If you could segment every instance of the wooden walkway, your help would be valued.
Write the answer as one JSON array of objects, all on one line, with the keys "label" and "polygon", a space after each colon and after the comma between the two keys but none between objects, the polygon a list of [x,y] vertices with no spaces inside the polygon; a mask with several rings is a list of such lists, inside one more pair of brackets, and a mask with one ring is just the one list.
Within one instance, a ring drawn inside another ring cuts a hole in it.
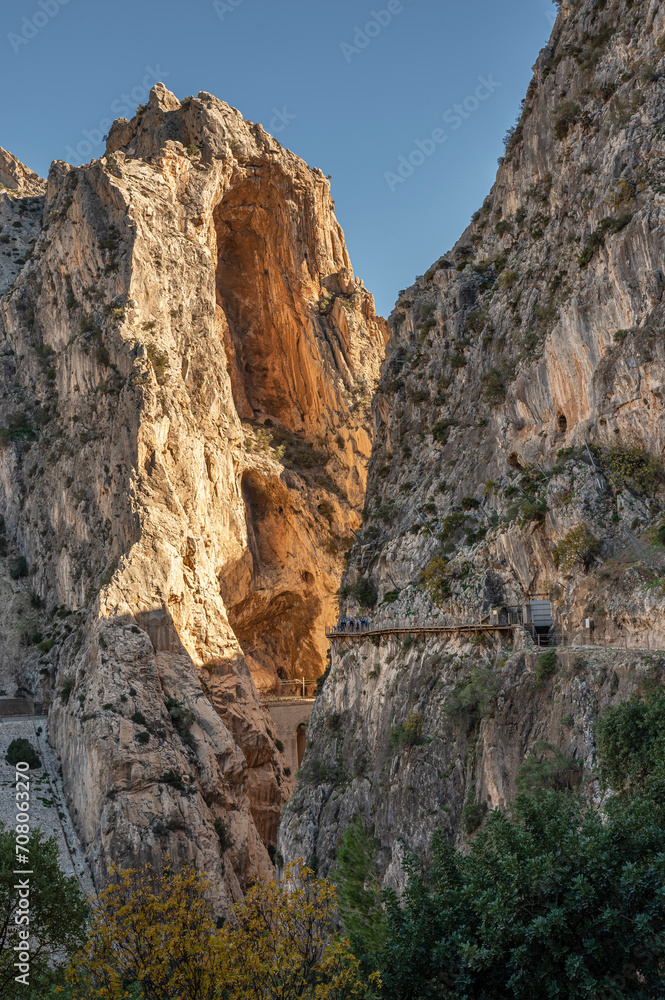
[{"label": "wooden walkway", "polygon": [[330,639],[348,639],[363,640],[377,636],[405,636],[418,634],[427,635],[452,635],[483,632],[504,633],[512,632],[517,626],[513,624],[485,624],[481,623],[473,624],[441,625],[427,626],[400,622],[390,626],[365,628],[357,631],[348,630],[348,631],[326,628],[326,637]]}]

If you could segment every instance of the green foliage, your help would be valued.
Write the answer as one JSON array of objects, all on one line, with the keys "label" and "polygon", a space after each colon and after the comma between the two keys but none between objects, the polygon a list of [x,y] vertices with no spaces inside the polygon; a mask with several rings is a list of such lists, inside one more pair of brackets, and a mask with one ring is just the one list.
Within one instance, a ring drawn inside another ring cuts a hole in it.
[{"label": "green foliage", "polygon": [[555,107],[551,116],[551,120],[554,137],[558,140],[564,139],[577,120],[580,112],[580,106],[569,100],[565,100],[558,103]]},{"label": "green foliage", "polygon": [[196,717],[192,711],[183,707],[175,698],[169,697],[166,702],[166,708],[168,712],[175,729],[183,742],[193,750],[196,745],[195,740],[191,732],[191,728],[196,719]]},{"label": "green foliage", "polygon": [[527,793],[548,789],[556,791],[571,790],[577,787],[581,781],[583,766],[581,762],[544,741],[538,741],[524,764],[520,769],[516,783],[518,792]]},{"label": "green foliage", "polygon": [[9,745],[5,758],[8,764],[13,766],[20,762],[27,763],[30,769],[36,769],[41,768],[41,761],[35,749],[27,738],[15,738]]},{"label": "green foliage", "polygon": [[356,582],[347,589],[347,596],[352,596],[362,607],[373,608],[378,600],[378,591],[372,582],[368,579],[364,577],[360,577]]},{"label": "green foliage", "polygon": [[616,486],[620,487],[624,484],[633,491],[652,496],[665,477],[662,464],[645,450],[638,447],[627,448],[623,447],[615,447],[602,450],[601,460],[610,478]]},{"label": "green foliage", "polygon": [[220,845],[220,850],[222,854],[231,849],[234,845],[233,837],[231,837],[228,824],[222,818],[217,818],[214,822],[214,827],[218,837]]},{"label": "green foliage", "polygon": [[493,369],[481,378],[484,389],[484,399],[491,405],[498,405],[505,399],[506,393],[506,384],[504,375],[499,369]]},{"label": "green foliage", "polygon": [[479,828],[487,813],[488,807],[486,802],[475,802],[470,798],[465,804],[462,814],[462,820],[465,832],[469,836]]},{"label": "green foliage", "polygon": [[443,445],[447,443],[451,427],[455,426],[457,422],[449,419],[442,419],[434,425],[431,432],[434,440]]},{"label": "green foliage", "polygon": [[33,440],[37,437],[30,423],[28,415],[23,412],[17,412],[5,418],[7,423],[0,428],[0,448],[7,446],[9,443],[16,442],[23,440]]},{"label": "green foliage", "polygon": [[605,785],[619,791],[644,792],[650,788],[655,778],[665,779],[665,690],[658,688],[643,699],[637,696],[617,706],[609,706],[595,722],[594,730],[601,766],[601,774]]},{"label": "green foliage", "polygon": [[131,721],[137,724],[142,725],[147,727],[147,721],[143,713],[137,710],[133,713],[131,717]]},{"label": "green foliage", "polygon": [[343,779],[343,774],[339,766],[335,764],[328,764],[317,758],[309,758],[299,773],[303,782],[310,785],[337,784]]},{"label": "green foliage", "polygon": [[553,547],[553,559],[555,567],[565,572],[569,571],[580,561],[583,565],[585,570],[588,570],[594,558],[600,552],[601,544],[593,535],[586,525],[580,524],[567,533],[561,541]]},{"label": "green foliage", "polygon": [[557,666],[557,653],[556,648],[550,648],[539,655],[535,669],[536,682],[539,686],[543,684],[555,673]]},{"label": "green foliage", "polygon": [[499,687],[498,678],[491,669],[484,667],[473,667],[467,677],[456,684],[454,690],[445,701],[445,709],[447,713],[466,720],[470,724],[475,724],[493,711]]},{"label": "green foliage", "polygon": [[381,603],[384,604],[391,604],[395,602],[399,597],[399,590],[396,589],[389,591],[385,594]]},{"label": "green foliage", "polygon": [[441,523],[441,528],[438,534],[439,541],[443,543],[452,537],[459,528],[463,527],[466,521],[466,515],[461,512],[452,512],[443,519]]},{"label": "green foliage", "polygon": [[169,363],[168,355],[157,347],[155,343],[149,343],[146,347],[147,355],[153,369],[158,384],[162,386],[166,383],[168,371]]},{"label": "green foliage", "polygon": [[481,506],[480,501],[472,497],[466,497],[461,500],[461,505],[464,511],[468,511],[477,509]]},{"label": "green foliage", "polygon": [[378,845],[366,831],[361,819],[358,815],[352,823],[345,829],[337,853],[337,868],[335,876],[340,917],[343,926],[350,940],[355,955],[364,962],[373,959],[384,944],[386,936],[386,922],[381,905],[380,890],[375,868],[375,861]]},{"label": "green foliage", "polygon": [[662,891],[665,832],[644,804],[603,816],[572,795],[548,791],[532,797],[519,796],[509,813],[494,811],[465,853],[454,850],[443,833],[434,836],[431,862],[424,872],[413,862],[409,884],[401,899],[393,891],[386,893],[387,942],[378,957],[384,1000],[414,1000],[424,998],[479,1000],[589,1000],[602,997],[654,998],[662,993],[662,964],[665,959],[665,896]]},{"label": "green foliage", "polygon": [[64,678],[60,687],[60,697],[63,704],[68,704],[71,694],[75,687],[75,679],[70,677],[68,678]]},{"label": "green foliage", "polygon": [[389,744],[393,749],[398,750],[405,747],[409,748],[415,746],[422,745],[424,741],[423,734],[423,717],[422,713],[416,711],[412,711],[404,722],[392,729],[389,735]]},{"label": "green foliage", "polygon": [[604,243],[606,236],[614,234],[618,232],[622,229],[632,220],[632,213],[627,213],[616,217],[604,217],[597,228],[588,237],[584,248],[582,252],[578,257],[578,264],[580,268],[584,268],[589,264],[596,252]]},{"label": "green foliage", "polygon": [[61,982],[63,965],[83,941],[87,914],[87,907],[75,878],[65,876],[59,868],[57,842],[55,837],[45,840],[39,828],[33,831],[25,848],[26,855],[33,861],[30,881],[30,960],[29,985],[17,984],[14,979],[18,972],[13,963],[18,960],[15,949],[19,942],[15,918],[18,914],[19,897],[16,888],[16,850],[15,833],[0,826],[0,997],[12,1000],[20,995],[35,1000],[51,995],[51,988]]},{"label": "green foliage", "polygon": [[194,144],[190,144],[187,148],[187,152],[190,157],[201,157],[201,151],[199,147]]},{"label": "green foliage", "polygon": [[442,556],[437,556],[432,558],[421,574],[421,581],[432,599],[434,601],[438,603],[450,597],[452,592],[449,574],[449,561]]},{"label": "green foliage", "polygon": [[15,580],[24,578],[29,575],[29,569],[27,561],[24,556],[20,556],[14,559],[13,559],[10,565],[10,577]]},{"label": "green foliage", "polygon": [[147,731],[141,731],[135,736],[138,742],[143,745],[147,745],[150,740],[150,733]]}]

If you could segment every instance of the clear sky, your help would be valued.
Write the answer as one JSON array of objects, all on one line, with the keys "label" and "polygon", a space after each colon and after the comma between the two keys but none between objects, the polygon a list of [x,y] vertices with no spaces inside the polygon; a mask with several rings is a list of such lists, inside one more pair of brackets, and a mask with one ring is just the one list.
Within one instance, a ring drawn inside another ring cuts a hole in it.
[{"label": "clear sky", "polygon": [[0,117],[0,143],[44,177],[53,158],[80,164],[101,153],[100,121],[130,115],[156,77],[181,98],[204,89],[238,108],[248,120],[261,122],[280,142],[332,177],[332,189],[355,271],[375,295],[379,312],[388,315],[399,292],[453,244],[492,185],[505,131],[514,120],[539,50],[548,40],[555,8],[549,0],[244,0],[3,0],[0,65],[3,99]]}]

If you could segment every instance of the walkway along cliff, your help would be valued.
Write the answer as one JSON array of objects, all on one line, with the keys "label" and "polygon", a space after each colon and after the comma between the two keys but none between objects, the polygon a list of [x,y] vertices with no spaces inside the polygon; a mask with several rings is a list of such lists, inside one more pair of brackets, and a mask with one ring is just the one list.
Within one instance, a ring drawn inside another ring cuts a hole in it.
[{"label": "walkway along cliff", "polygon": [[[432,831],[443,828],[455,844],[474,834],[489,810],[513,798],[520,766],[534,753],[566,784],[593,778],[593,720],[601,708],[662,677],[665,666],[664,500],[665,387],[665,15],[656,0],[562,0],[549,45],[540,53],[517,123],[508,133],[495,184],[456,245],[400,295],[389,321],[390,342],[373,408],[375,431],[362,531],[354,544],[342,591],[341,617],[381,619],[385,634],[332,642],[332,668],[312,714],[298,788],[284,814],[277,846],[287,862],[304,853],[322,874],[333,869],[340,835],[357,814],[376,839],[378,875],[388,884],[403,886],[405,852],[426,853]],[[502,637],[489,629],[450,636],[390,632],[390,621],[418,625],[482,622],[495,608],[524,606],[550,600],[555,634],[566,635],[566,647],[539,651],[529,635]]]},{"label": "walkway along cliff", "polygon": [[55,161],[45,183],[2,150],[0,206],[0,685],[9,695],[30,698],[48,714],[49,737],[61,759],[67,803],[98,883],[111,863],[134,864],[166,855],[193,862],[212,877],[223,912],[253,878],[269,871],[280,811],[294,784],[272,721],[259,702],[283,679],[320,676],[326,663],[325,623],[335,614],[344,553],[360,521],[371,442],[369,408],[383,356],[386,324],[375,316],[372,297],[353,273],[326,179],[225,103],[206,93],[179,101],[159,83],[133,119],[114,122],[104,157],[78,168]]}]

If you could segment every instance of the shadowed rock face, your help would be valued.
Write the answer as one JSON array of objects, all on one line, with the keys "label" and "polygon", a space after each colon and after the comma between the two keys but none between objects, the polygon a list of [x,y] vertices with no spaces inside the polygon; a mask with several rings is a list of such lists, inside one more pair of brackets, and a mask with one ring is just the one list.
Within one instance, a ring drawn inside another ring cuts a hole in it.
[{"label": "shadowed rock face", "polygon": [[50,710],[49,732],[61,758],[69,805],[96,874],[103,879],[109,863],[172,857],[196,862],[214,879],[219,909],[226,909],[252,878],[270,869],[266,845],[272,844],[289,783],[270,720],[260,706],[258,689],[271,690],[278,677],[318,676],[326,663],[322,626],[336,614],[336,594],[352,530],[358,526],[371,443],[368,408],[384,349],[384,323],[374,315],[373,299],[353,275],[325,179],[226,104],[205,93],[181,103],[160,84],[134,119],[113,124],[105,157],[79,168],[53,163],[43,197],[0,198],[0,212],[9,212],[32,255],[18,264],[14,248],[0,244],[6,292],[0,303],[0,472],[2,627],[0,686],[24,689]]},{"label": "shadowed rock face", "polygon": [[[657,574],[664,572],[663,548],[651,542],[663,516],[665,321],[665,164],[661,125],[665,114],[665,20],[662,5],[648,1],[563,2],[549,45],[539,55],[521,114],[492,190],[455,247],[400,296],[389,322],[391,337],[374,406],[375,430],[367,493],[368,517],[353,548],[346,584],[367,578],[377,590],[381,617],[478,621],[496,604],[522,605],[529,595],[551,595],[557,628],[579,644],[589,639],[584,620],[593,619],[595,641],[665,649],[665,602]],[[536,688],[537,654],[443,641],[403,645],[387,639],[379,646],[342,647],[312,716],[306,760],[338,764],[327,783],[305,780],[285,811],[279,846],[286,859],[316,854],[324,872],[332,864],[341,829],[358,812],[375,827],[385,879],[401,885],[404,875],[398,837],[407,849],[424,849],[436,826],[463,843],[463,804],[503,805],[512,797],[520,765],[538,740],[546,740],[591,765],[593,761],[592,717],[604,705],[630,694],[649,671],[660,677],[663,655],[586,652],[561,657],[553,678]],[[452,693],[481,666],[497,682],[482,720],[449,713]],[[396,752],[388,747],[388,734],[412,712],[420,713],[427,744]],[[350,600],[342,611],[356,616],[361,609]]]}]

